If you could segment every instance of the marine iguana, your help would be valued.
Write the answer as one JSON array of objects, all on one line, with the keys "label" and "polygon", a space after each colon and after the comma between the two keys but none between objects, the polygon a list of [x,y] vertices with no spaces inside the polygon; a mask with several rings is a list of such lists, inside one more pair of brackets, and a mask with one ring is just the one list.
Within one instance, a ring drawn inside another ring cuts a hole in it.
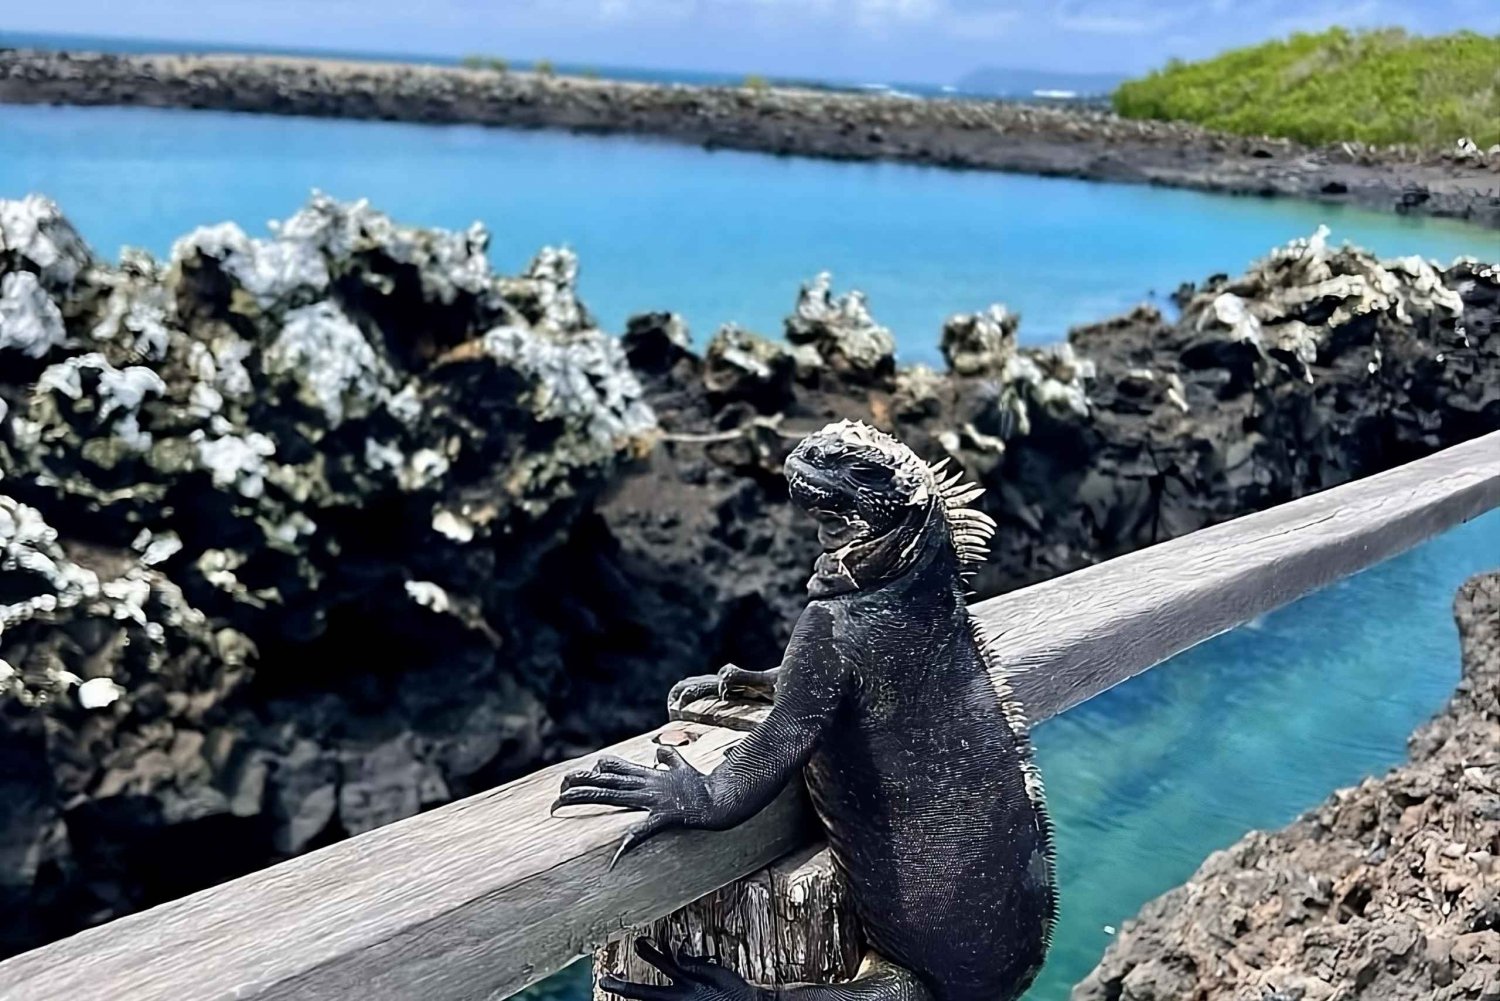
[{"label": "marine iguana", "polygon": [[803,439],[784,463],[792,500],[817,520],[823,549],[808,585],[810,599],[796,625],[780,668],[770,672],[729,672],[715,680],[691,679],[678,695],[716,685],[775,686],[770,714],[709,774],[700,773],[669,746],[657,749],[658,769],[608,757],[565,777],[556,806],[603,803],[647,812],[621,845],[621,853],[668,827],[725,830],[753,816],[802,770],[863,928],[869,952],[855,981],[757,988],[711,960],[663,952],[644,939],[636,944],[640,956],[674,981],[667,987],[602,978],[603,989],[635,1001],[1009,1001],[1022,993],[1041,969],[1055,918],[1056,899],[1051,831],[1025,725],[997,656],[966,609],[966,577],[983,559],[995,522],[967,505],[982,491],[939,465],[929,466],[898,440],[863,424],[844,420]]}]

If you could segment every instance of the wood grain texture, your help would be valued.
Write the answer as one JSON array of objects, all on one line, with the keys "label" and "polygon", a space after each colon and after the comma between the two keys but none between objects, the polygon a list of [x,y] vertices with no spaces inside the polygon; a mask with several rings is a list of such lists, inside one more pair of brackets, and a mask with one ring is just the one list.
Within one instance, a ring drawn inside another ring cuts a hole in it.
[{"label": "wood grain texture", "polygon": [[974,613],[1014,676],[1014,687],[1031,720],[1037,723],[1099,694],[1179,652],[1347,576],[1393,557],[1448,529],[1500,506],[1500,432],[1495,432],[1400,467],[1209,528],[972,606]]},{"label": "wood grain texture", "polygon": [[[804,803],[790,793],[751,822],[729,833],[678,833],[655,839],[608,873],[606,863],[632,817],[616,813],[550,819],[546,811],[570,763],[0,963],[0,997],[10,1001],[281,1001],[285,999],[462,1001],[502,998],[555,971],[623,929],[651,921],[811,843]],[[1399,468],[974,606],[976,614],[994,637],[1034,722],[1050,717],[1209,637],[1405,549],[1500,504],[1500,432]],[[712,764],[737,736],[732,730],[675,723],[699,736],[685,751],[701,768]],[[651,758],[653,734],[610,749],[638,761]]]},{"label": "wood grain texture", "polygon": [[[801,789],[792,790],[747,825],[729,835],[695,832],[654,839],[607,872],[608,862],[635,815],[595,808],[574,808],[553,819],[547,815],[564,770],[589,763],[589,756],[202,892],[102,926],[0,963],[0,997],[8,1001],[345,1001],[466,1001],[507,997],[591,950],[615,932],[659,917],[808,843]],[[713,765],[737,735],[730,731],[673,723],[696,738],[681,751],[701,769]],[[654,754],[653,734],[620,744],[607,752],[647,762]]]}]

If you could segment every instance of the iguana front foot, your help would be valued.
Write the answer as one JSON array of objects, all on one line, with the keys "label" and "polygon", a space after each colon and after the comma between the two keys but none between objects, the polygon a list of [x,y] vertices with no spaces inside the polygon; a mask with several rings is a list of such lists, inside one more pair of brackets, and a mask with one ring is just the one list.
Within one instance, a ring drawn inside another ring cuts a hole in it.
[{"label": "iguana front foot", "polygon": [[781,667],[774,668],[764,671],[749,671],[728,663],[715,674],[690,677],[674,685],[668,696],[668,709],[679,709],[704,698],[717,698],[723,701],[772,701]]},{"label": "iguana front foot", "polygon": [[550,809],[554,813],[560,807],[578,805],[600,805],[622,807],[646,812],[646,818],[629,829],[625,838],[610,864],[611,868],[626,853],[658,832],[674,827],[710,828],[716,826],[713,800],[704,775],[691,765],[673,747],[659,746],[656,752],[657,763],[666,767],[661,769],[609,756],[599,758],[591,769],[568,772],[562,780],[560,793]]},{"label": "iguana front foot", "polygon": [[774,995],[751,985],[738,975],[712,961],[678,952],[674,956],[658,949],[646,938],[636,940],[635,951],[643,960],[672,980],[672,985],[664,986],[627,982],[611,976],[600,977],[599,986],[605,991],[633,1001],[774,1001]]}]

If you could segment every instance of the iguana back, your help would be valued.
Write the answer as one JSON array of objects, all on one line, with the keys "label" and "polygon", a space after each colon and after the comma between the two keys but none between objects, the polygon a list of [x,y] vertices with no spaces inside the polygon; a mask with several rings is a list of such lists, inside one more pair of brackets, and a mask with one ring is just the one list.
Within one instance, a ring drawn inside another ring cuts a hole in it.
[{"label": "iguana back", "polygon": [[602,979],[604,989],[638,1001],[1009,1001],[1024,992],[1042,966],[1056,914],[1051,832],[1020,706],[1015,704],[996,654],[979,636],[965,606],[965,574],[981,561],[995,523],[968,505],[980,491],[923,463],[897,440],[859,423],[839,422],[802,441],[785,462],[792,500],[817,520],[823,550],[808,585],[810,598],[776,672],[774,709],[710,775],[702,775],[668,747],[657,752],[662,771],[611,758],[567,777],[558,804],[601,803],[645,810],[648,816],[631,830],[621,851],[671,826],[726,829],[759,812],[802,769],[868,939],[870,953],[858,977],[849,984],[754,987],[726,968],[638,942],[639,953],[674,981],[670,988]]}]

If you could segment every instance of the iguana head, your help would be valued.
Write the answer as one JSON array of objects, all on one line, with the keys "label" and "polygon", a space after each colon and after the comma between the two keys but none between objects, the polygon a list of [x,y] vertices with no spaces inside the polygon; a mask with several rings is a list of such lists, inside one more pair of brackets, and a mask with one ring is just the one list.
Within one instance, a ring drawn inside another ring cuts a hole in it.
[{"label": "iguana head", "polygon": [[907,572],[932,544],[947,544],[957,561],[959,573],[965,573],[985,561],[986,544],[996,527],[988,516],[967,506],[983,489],[964,482],[962,472],[942,476],[945,461],[929,466],[900,441],[860,422],[844,421],[831,424],[800,442],[784,463],[792,500],[816,519],[824,551],[808,587],[814,597],[824,597],[875,585]]}]

